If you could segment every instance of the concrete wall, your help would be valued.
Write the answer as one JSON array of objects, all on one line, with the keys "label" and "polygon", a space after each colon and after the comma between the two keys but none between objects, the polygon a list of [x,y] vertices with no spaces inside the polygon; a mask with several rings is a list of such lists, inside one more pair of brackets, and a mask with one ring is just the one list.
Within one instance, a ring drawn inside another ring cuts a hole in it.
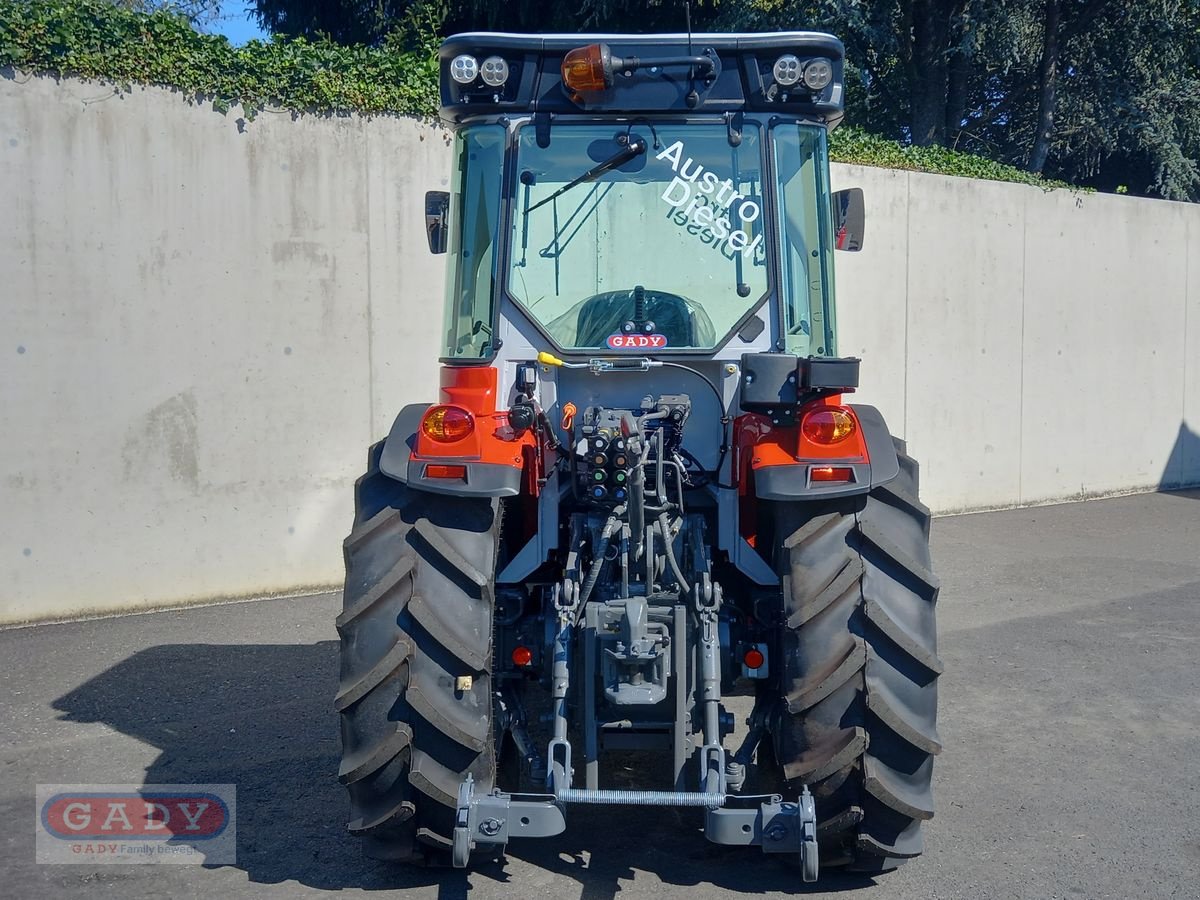
[{"label": "concrete wall", "polygon": [[[421,192],[446,183],[447,137],[439,128],[394,119],[318,118],[265,113],[248,124],[152,88],[118,96],[105,86],[69,81],[3,79],[0,90],[0,622],[332,585],[340,578],[340,541],[350,522],[352,485],[370,442],[385,433],[396,408],[411,400],[435,398],[442,266],[425,251]],[[1185,423],[1200,421],[1200,301],[1188,275],[1188,254],[1200,236],[1194,207],[840,166],[834,180],[867,188],[870,208],[867,251],[839,256],[841,352],[865,357],[862,398],[876,403],[923,462],[927,502],[939,510],[992,507],[1200,481],[1200,442]]]},{"label": "concrete wall", "polygon": [[100,85],[36,79],[23,84],[0,81],[0,434],[0,621],[326,585],[339,579],[341,540],[351,521],[351,488],[370,444],[404,401],[436,395],[436,342],[440,328],[441,266],[426,252],[421,191],[444,184],[448,153],[443,131],[408,121],[262,115],[246,125],[157,89],[116,96]]},{"label": "concrete wall", "polygon": [[922,464],[923,495],[934,511],[951,512],[1091,497],[1200,483],[1200,272],[1189,275],[1189,258],[1200,240],[1200,206],[1063,191],[839,165],[834,172],[835,187],[862,185],[869,195],[866,250],[838,256],[840,353],[864,357],[862,399],[876,403]]}]

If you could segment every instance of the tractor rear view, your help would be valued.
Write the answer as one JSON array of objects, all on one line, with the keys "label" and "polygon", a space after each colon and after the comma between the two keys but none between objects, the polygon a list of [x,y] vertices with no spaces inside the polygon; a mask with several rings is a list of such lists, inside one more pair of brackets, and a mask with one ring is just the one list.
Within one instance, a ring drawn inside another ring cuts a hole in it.
[{"label": "tractor rear view", "polygon": [[[881,873],[922,852],[921,823],[930,817],[938,673],[928,511],[918,499],[918,468],[873,407],[845,402],[858,383],[859,360],[837,356],[832,251],[862,246],[862,192],[830,192],[826,135],[843,117],[843,45],[828,35],[527,36],[483,33],[452,36],[441,48],[442,117],[456,133],[451,191],[426,195],[430,247],[449,259],[439,402],[405,406],[356,487],[356,520],[346,543],[339,710],[351,829],[377,858],[466,866],[522,838],[552,839],[593,805],[695,807],[707,839],[791,857],[807,882],[824,866]],[[737,721],[722,702],[735,693],[754,698],[748,717]]]}]

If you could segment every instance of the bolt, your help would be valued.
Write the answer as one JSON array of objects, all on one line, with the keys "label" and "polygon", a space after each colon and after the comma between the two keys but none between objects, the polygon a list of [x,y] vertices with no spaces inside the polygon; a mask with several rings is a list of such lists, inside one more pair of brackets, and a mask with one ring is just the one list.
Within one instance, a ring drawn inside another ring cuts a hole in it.
[{"label": "bolt", "polygon": [[781,825],[777,824],[768,828],[763,834],[764,838],[773,842],[777,842],[783,840],[787,834],[787,828]]},{"label": "bolt", "polygon": [[489,818],[482,821],[479,826],[479,831],[486,836],[493,837],[499,833],[504,821],[494,818]]}]

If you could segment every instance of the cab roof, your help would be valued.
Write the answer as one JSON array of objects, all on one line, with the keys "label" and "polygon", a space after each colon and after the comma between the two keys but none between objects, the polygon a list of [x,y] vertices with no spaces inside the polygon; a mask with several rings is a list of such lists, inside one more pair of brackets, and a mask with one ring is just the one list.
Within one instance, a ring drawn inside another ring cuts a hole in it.
[{"label": "cab roof", "polygon": [[[521,34],[478,32],[458,34],[445,39],[440,49],[441,117],[452,125],[470,118],[528,113],[591,114],[745,112],[775,112],[819,118],[831,127],[841,120],[844,104],[844,48],[840,40],[825,33],[796,31],[771,33],[622,35],[618,34]],[[623,58],[658,59],[706,56],[713,60],[711,77],[702,77],[685,65],[647,66],[615,79],[613,89],[584,96],[567,90],[560,75],[563,58],[569,51],[598,43],[606,44],[613,56]],[[834,76],[825,88],[814,93],[797,84],[788,88],[777,83],[772,72],[776,61],[783,55],[796,56],[803,65],[816,58],[830,61]],[[464,85],[451,77],[451,63],[460,56],[470,56],[479,64],[498,55],[508,65],[508,76],[502,85],[488,86],[480,77]]]}]

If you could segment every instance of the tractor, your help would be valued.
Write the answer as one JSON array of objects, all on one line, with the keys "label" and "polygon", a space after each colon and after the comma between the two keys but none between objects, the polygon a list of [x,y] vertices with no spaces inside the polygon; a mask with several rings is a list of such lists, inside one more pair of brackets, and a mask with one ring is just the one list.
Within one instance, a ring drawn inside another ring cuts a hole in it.
[{"label": "tractor", "polygon": [[859,383],[860,360],[837,355],[833,253],[863,246],[862,190],[831,191],[826,136],[844,118],[844,47],[826,33],[594,35],[456,34],[440,46],[441,117],[454,135],[450,190],[425,195],[429,250],[447,256],[439,398],[403,407],[355,486],[355,523],[344,544],[346,576],[340,634],[341,781],[350,793],[350,828],[373,858],[462,867],[501,856],[510,841],[561,835],[568,819],[598,805],[671,808],[710,841],[783,855],[811,882],[822,867],[881,874],[923,851],[922,822],[932,817],[931,770],[940,746],[937,728],[936,578],[930,569],[929,510],[918,500],[918,466],[874,407],[846,402]]}]

